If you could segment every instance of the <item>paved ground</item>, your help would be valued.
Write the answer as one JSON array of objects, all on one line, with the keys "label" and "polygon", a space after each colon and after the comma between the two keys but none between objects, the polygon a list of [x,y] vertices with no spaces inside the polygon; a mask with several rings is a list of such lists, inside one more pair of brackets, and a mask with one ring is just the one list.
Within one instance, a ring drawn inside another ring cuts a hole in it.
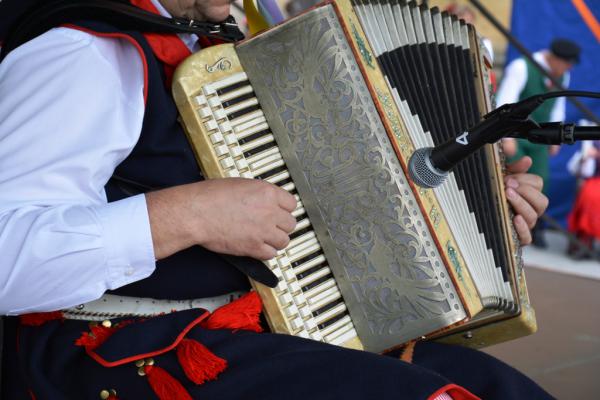
[{"label": "paved ground", "polygon": [[580,399],[600,399],[600,262],[575,262],[560,254],[565,245],[564,238],[554,234],[548,234],[550,245],[549,250],[528,249],[525,253],[528,286],[532,302],[536,311],[539,331],[534,335],[491,347],[485,350],[512,365],[526,374],[559,399],[571,400]]}]

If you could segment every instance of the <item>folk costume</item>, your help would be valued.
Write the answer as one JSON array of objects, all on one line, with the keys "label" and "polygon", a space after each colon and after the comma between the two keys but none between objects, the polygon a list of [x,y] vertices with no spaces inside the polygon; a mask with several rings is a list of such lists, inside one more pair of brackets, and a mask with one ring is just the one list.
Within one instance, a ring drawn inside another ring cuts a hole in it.
[{"label": "folk costume", "polygon": [[[149,298],[166,301],[200,299],[196,304],[205,304],[205,299],[249,290],[247,277],[222,256],[196,246],[155,263],[144,196],[140,192],[197,181],[202,178],[179,123],[167,82],[174,66],[198,45],[193,38],[122,31],[106,23],[84,20],[75,26],[56,28],[17,48],[0,65],[0,135],[3,139],[0,174],[0,248],[9,261],[2,264],[3,312],[24,315],[7,319],[4,340],[3,375],[3,399],[223,399],[390,398],[413,399],[545,399],[551,397],[521,373],[482,352],[434,343],[420,343],[386,356],[345,349],[301,338],[260,332],[260,299],[252,292],[208,312],[204,306],[142,317],[121,316],[96,324],[67,318],[67,312],[42,312],[63,309],[98,298],[105,290],[124,299]],[[164,12],[157,0],[140,0],[133,3],[155,12]],[[36,144],[28,131],[46,135]],[[16,82],[32,78],[24,91]],[[83,68],[92,68],[92,75],[85,75]]]},{"label": "folk costume", "polygon": [[[553,90],[551,82],[528,60],[524,58],[520,58],[513,61],[507,66],[497,94],[497,102],[498,106],[508,103],[513,103],[534,95],[546,93]],[[544,181],[544,191],[547,191],[549,171],[548,161],[549,157],[548,146],[531,143],[525,139],[517,139],[517,153],[511,158],[516,160],[524,156],[531,156],[533,163],[528,173],[540,175]],[[531,118],[537,122],[564,121],[566,102],[565,97],[547,100],[531,114]],[[550,69],[545,59],[544,51],[538,51],[532,55],[536,62],[546,69]],[[568,87],[570,76],[568,72],[559,79],[564,87]]]}]

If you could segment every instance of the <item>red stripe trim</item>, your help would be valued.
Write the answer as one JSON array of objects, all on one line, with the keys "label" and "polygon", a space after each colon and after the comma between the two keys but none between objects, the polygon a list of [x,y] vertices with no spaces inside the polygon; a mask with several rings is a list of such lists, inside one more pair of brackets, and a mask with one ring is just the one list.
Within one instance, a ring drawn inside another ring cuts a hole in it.
[{"label": "red stripe trim", "polygon": [[481,399],[462,387],[458,385],[454,384],[448,384],[439,389],[427,398],[430,400],[435,400],[436,398],[444,393],[446,393],[451,396],[453,400],[481,400]]},{"label": "red stripe trim", "polygon": [[162,349],[143,354],[140,354],[128,357],[115,361],[107,361],[95,352],[87,348],[86,349],[87,354],[99,363],[105,367],[114,367],[146,358],[154,357],[167,352],[175,348],[193,327],[197,325],[209,316],[210,312],[206,311],[203,314],[194,320],[183,329],[172,344]]},{"label": "red stripe trim", "polygon": [[90,29],[81,27],[75,25],[69,24],[64,24],[63,27],[64,27],[81,31],[100,37],[116,38],[123,39],[128,41],[136,48],[140,55],[142,59],[144,72],[144,105],[147,101],[148,85],[148,65],[146,56],[141,46],[134,38],[129,35],[122,33],[106,33],[94,31]]}]

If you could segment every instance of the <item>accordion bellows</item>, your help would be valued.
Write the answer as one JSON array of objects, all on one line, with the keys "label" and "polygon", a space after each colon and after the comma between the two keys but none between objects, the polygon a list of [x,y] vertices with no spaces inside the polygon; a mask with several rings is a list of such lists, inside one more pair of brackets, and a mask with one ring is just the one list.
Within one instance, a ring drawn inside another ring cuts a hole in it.
[{"label": "accordion bellows", "polygon": [[460,165],[445,184],[433,190],[417,188],[406,176],[406,163],[415,149],[440,143],[475,124],[490,108],[486,61],[473,28],[437,10],[398,1],[356,2],[343,0],[328,2],[239,44],[210,47],[188,58],[175,72],[173,92],[187,134],[206,177],[242,177],[267,180],[295,194],[298,205],[293,215],[299,220],[288,247],[266,263],[281,280],[274,290],[253,282],[264,303],[271,330],[379,353],[419,338],[432,338],[479,347],[535,332],[535,320],[528,300],[520,258],[503,189],[501,154],[491,145]]}]

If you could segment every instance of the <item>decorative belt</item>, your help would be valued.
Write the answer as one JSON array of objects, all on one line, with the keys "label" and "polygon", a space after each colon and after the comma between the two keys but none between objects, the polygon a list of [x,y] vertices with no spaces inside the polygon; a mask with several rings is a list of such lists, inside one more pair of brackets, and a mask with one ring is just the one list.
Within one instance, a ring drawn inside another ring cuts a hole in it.
[{"label": "decorative belt", "polygon": [[172,312],[193,309],[204,309],[212,312],[216,309],[237,299],[244,295],[246,292],[237,291],[220,296],[190,300],[163,300],[148,298],[129,297],[109,294],[106,294],[94,301],[79,305],[62,311],[64,318],[69,319],[92,321],[101,321],[109,319],[125,317],[151,317]]}]

